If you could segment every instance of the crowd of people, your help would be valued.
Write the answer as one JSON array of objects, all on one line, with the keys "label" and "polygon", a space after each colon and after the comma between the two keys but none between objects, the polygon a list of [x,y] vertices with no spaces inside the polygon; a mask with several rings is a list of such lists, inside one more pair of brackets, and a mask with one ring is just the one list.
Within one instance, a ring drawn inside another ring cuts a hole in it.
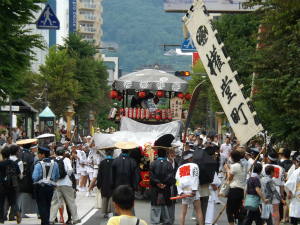
[{"label": "crowd of people", "polygon": [[[193,218],[199,225],[212,224],[217,214],[215,207],[219,200],[219,196],[227,197],[227,203],[226,212],[229,224],[238,223],[248,225],[254,221],[259,225],[266,223],[278,225],[280,221],[285,222],[290,221],[293,225],[297,225],[300,215],[300,155],[286,148],[266,151],[259,142],[249,142],[249,146],[241,146],[236,138],[225,137],[225,141],[222,145],[216,136],[208,137],[204,131],[188,135],[185,146],[185,150],[181,155],[175,150],[178,146],[172,147],[173,136],[151,147],[157,152],[153,162],[149,164],[150,194],[151,201],[150,214],[151,224],[175,224],[175,203],[181,199],[182,208],[179,224],[184,225],[188,207],[194,207]],[[147,223],[143,220],[139,221],[135,216],[134,197],[139,198],[144,191],[141,185],[142,178],[139,166],[139,162],[132,153],[141,150],[136,143],[128,142],[120,142],[112,146],[104,148],[97,148],[92,136],[84,136],[81,142],[72,143],[68,138],[63,143],[59,142],[55,143],[50,142],[46,145],[38,146],[30,140],[25,138],[15,142],[8,136],[6,144],[2,144],[0,168],[0,222],[15,220],[19,224],[22,218],[27,218],[26,214],[36,213],[42,224],[54,224],[60,221],[58,214],[61,203],[65,204],[68,216],[66,224],[75,224],[80,223],[75,202],[76,192],[86,192],[86,196],[101,196],[103,218],[108,218],[110,212],[117,216],[109,219],[108,225],[118,224],[122,220],[129,224]],[[194,162],[194,155],[202,151],[207,153],[215,163],[214,175],[209,183],[200,183],[202,174],[199,163]],[[115,156],[115,149],[120,149],[121,153]]]}]

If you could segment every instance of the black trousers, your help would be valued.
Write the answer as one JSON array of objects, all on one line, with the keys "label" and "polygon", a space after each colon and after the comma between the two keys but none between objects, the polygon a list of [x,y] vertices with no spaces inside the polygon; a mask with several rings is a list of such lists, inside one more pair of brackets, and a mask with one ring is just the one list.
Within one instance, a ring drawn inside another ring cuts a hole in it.
[{"label": "black trousers", "polygon": [[255,211],[251,211],[249,210],[245,221],[244,224],[245,225],[251,225],[254,220],[256,224],[257,225],[262,225],[263,223],[263,221],[261,217],[261,212],[260,214],[259,208]]},{"label": "black trousers", "polygon": [[7,197],[9,204],[10,208],[11,206],[10,218],[14,218],[12,217],[16,216],[17,212],[19,212],[19,208],[17,202],[17,192],[13,190],[11,191],[0,191],[0,222],[3,222],[4,220],[4,214],[5,208],[4,210],[5,200]]},{"label": "black trousers", "polygon": [[244,193],[243,189],[239,188],[230,188],[230,190],[228,196],[226,212],[227,213],[228,221],[229,223],[234,222],[234,219],[241,219],[240,216],[240,211],[239,211],[241,207],[243,198],[244,197]]},{"label": "black trousers", "polygon": [[36,199],[40,215],[41,219],[41,225],[49,225],[50,212],[52,197],[53,197],[54,187],[52,186],[47,185],[41,186],[42,185],[37,185],[36,190]]}]

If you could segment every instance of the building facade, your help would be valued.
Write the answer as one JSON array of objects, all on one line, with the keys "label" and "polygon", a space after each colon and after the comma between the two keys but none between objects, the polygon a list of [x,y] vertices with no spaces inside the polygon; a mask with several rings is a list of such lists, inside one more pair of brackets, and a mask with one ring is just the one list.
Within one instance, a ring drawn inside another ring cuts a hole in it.
[{"label": "building facade", "polygon": [[85,40],[91,41],[95,40],[95,45],[100,46],[102,46],[101,42],[101,38],[103,34],[101,27],[103,23],[103,20],[101,16],[103,9],[101,2],[103,0],[78,0],[77,3],[77,26],[80,33],[81,33]]}]

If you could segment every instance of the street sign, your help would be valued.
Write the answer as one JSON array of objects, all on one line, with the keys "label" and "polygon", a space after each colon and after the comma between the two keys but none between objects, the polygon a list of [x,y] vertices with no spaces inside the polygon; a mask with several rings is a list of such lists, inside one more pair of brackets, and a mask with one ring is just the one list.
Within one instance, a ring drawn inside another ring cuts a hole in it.
[{"label": "street sign", "polygon": [[37,21],[36,24],[37,29],[46,29],[51,30],[49,29],[58,30],[60,29],[60,23],[53,10],[49,3],[48,3],[42,12]]},{"label": "street sign", "polygon": [[[10,111],[10,106],[1,106],[1,111]],[[12,111],[19,111],[20,107],[18,106],[12,106]]]},{"label": "street sign", "polygon": [[186,39],[185,39],[181,47],[181,51],[184,52],[197,52],[197,50],[195,46],[191,37],[190,37]]},{"label": "street sign", "polygon": [[48,126],[53,126],[53,121],[48,121]]}]

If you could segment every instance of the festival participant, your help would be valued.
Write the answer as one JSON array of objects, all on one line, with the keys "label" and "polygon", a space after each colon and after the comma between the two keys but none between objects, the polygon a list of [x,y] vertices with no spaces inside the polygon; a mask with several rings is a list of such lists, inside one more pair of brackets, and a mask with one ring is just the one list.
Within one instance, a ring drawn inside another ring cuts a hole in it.
[{"label": "festival participant", "polygon": [[[285,177],[287,178],[288,172],[292,165],[293,165],[293,161],[291,159],[290,161],[291,151],[292,150],[285,148],[282,151],[282,159],[283,159],[279,164],[284,170]],[[284,222],[284,223],[289,221],[289,207],[287,206],[283,206],[283,218],[282,222]],[[284,198],[286,201],[286,194],[284,191]]]},{"label": "festival participant", "polygon": [[[182,203],[182,209],[180,217],[180,225],[184,225],[185,221],[185,218],[188,204],[192,204],[193,203],[196,209],[199,223],[199,225],[203,225],[203,217],[201,209],[200,200],[200,195],[198,191],[199,183],[199,176],[200,172],[197,164],[193,163],[193,152],[191,151],[184,151],[182,155],[184,161],[183,163],[178,169],[176,173],[176,179],[178,184],[177,186],[178,194],[182,196],[183,196]],[[185,196],[190,196],[188,197],[184,197]]]},{"label": "festival participant", "polygon": [[289,179],[292,174],[297,168],[297,162],[296,160],[299,154],[298,152],[297,152],[293,154],[292,158],[293,164],[289,170],[287,174],[287,180]]},{"label": "festival participant", "polygon": [[[173,168],[173,178],[175,181],[176,172],[179,166],[177,162],[175,161],[176,157],[176,154],[174,149],[173,148],[168,151],[167,152],[167,162],[168,160],[171,164]],[[175,202],[177,201],[172,201],[172,207],[171,220],[171,224],[174,224],[175,218]],[[175,184],[175,182],[171,187],[171,195],[172,197],[177,196],[177,188]],[[186,145],[189,146],[189,145],[190,144]]]},{"label": "festival participant", "polygon": [[290,210],[291,224],[293,225],[297,225],[300,218],[300,167],[299,169],[300,163],[300,156],[297,156],[296,161],[296,165],[298,169],[297,169],[293,172],[291,176],[285,185],[285,190],[288,194],[288,199],[290,199]]},{"label": "festival participant", "polygon": [[100,162],[99,168],[97,176],[97,186],[99,190],[100,188],[102,199],[102,213],[104,213],[104,218],[108,218],[108,213],[112,213],[114,209],[113,208],[112,198],[111,198],[113,191],[110,186],[111,185],[106,185],[110,183],[110,176],[111,172],[112,164],[114,160],[113,158],[113,154],[115,147],[106,147],[108,148],[97,149],[100,150],[105,150],[106,158]]},{"label": "festival participant", "polygon": [[196,150],[194,151],[202,149],[206,146],[203,145],[203,139],[198,136],[196,137],[198,137],[197,141],[197,145],[194,146],[194,150]]},{"label": "festival participant", "polygon": [[40,161],[35,165],[34,170],[32,176],[33,181],[36,183],[36,195],[37,203],[39,211],[41,218],[41,225],[49,225],[49,221],[51,204],[52,199],[54,190],[54,188],[59,177],[59,171],[57,163],[49,159],[50,154],[50,150],[42,147],[38,147],[38,157]]},{"label": "festival participant", "polygon": [[173,218],[172,214],[173,212],[172,203],[170,199],[171,195],[171,187],[175,182],[173,175],[173,168],[171,164],[167,161],[166,156],[166,151],[170,148],[161,146],[154,146],[153,149],[157,149],[157,153],[158,157],[155,161],[151,163],[149,171],[150,178],[150,182],[152,186],[151,197],[151,207],[150,216],[151,224],[160,224],[160,220],[165,224],[172,224],[171,221]]},{"label": "festival participant", "polygon": [[[137,164],[136,161],[129,156],[129,151],[138,147],[138,145],[132,142],[119,142],[114,145],[117,149],[121,149],[122,153],[119,157],[115,158],[112,164],[110,183],[111,188],[114,189],[121,185],[128,185],[134,189],[136,192],[138,189],[138,185],[141,180],[142,180],[140,172]],[[134,207],[133,209],[133,215],[134,213]]]},{"label": "festival participant", "polygon": [[[212,183],[210,184],[209,188],[210,192],[205,219],[205,224],[213,224],[213,223],[215,216],[215,206],[218,200],[219,200],[218,195],[218,188],[221,184],[221,180],[218,177],[217,172],[215,172],[214,178]],[[206,151],[216,162],[218,153],[214,150],[218,149],[218,146],[215,147],[206,149]]]},{"label": "festival participant", "polygon": [[[274,172],[274,177],[272,178],[275,182],[277,191],[281,194],[282,198],[284,195],[284,182],[285,178],[283,169],[277,163],[277,153],[275,152],[270,152],[266,160],[268,161],[266,163],[263,167],[262,177],[263,176],[267,176],[265,170],[266,167],[270,165],[274,166],[275,174]],[[275,221],[275,225],[279,225],[280,219],[280,214],[279,209],[280,201],[277,199],[273,199],[272,203],[273,205],[274,215]]]},{"label": "festival participant", "polygon": [[[264,196],[264,197],[268,199],[270,204],[276,203],[277,205],[281,200],[285,205],[285,203],[281,196],[279,191],[277,190],[275,182],[273,178],[275,174],[275,168],[273,165],[269,165],[264,168],[264,169],[266,176],[262,177],[261,182],[261,190]],[[266,219],[267,225],[273,225],[272,217],[272,213],[271,212],[268,219]],[[264,204],[263,207],[265,207]],[[276,216],[278,216],[277,213]]]},{"label": "festival participant", "polygon": [[[87,160],[86,153],[88,150],[88,145],[84,145],[82,151],[81,149],[78,155],[80,159],[79,161],[80,167],[80,173],[81,177],[80,180],[79,191],[87,191],[87,187],[86,186],[88,177],[87,170],[86,162]],[[79,150],[78,147],[77,149]]]},{"label": "festival participant", "polygon": [[29,149],[31,148],[32,144],[32,140],[30,139],[25,139],[20,141],[19,142],[18,140],[17,145],[22,145],[23,147],[22,151],[18,151],[18,159],[20,159],[23,163],[23,171],[20,172],[23,174],[22,181],[20,184],[19,204],[22,218],[26,218],[28,217],[24,214],[32,214],[36,213],[36,201],[33,197],[34,191],[34,187],[32,178],[32,174],[34,169],[34,164],[36,161],[35,156]]},{"label": "festival participant", "polygon": [[96,179],[97,181],[98,167],[100,163],[99,153],[100,152],[96,150],[94,142],[89,144],[90,147],[87,159],[87,170],[89,178],[90,183],[85,197],[96,196],[96,193],[93,192],[93,188],[95,187]]},{"label": "festival participant", "polygon": [[79,165],[80,159],[77,154],[76,146],[73,143],[71,146],[71,156],[70,158],[72,167],[76,182],[76,189],[78,189],[79,182],[80,176],[80,170]]}]

